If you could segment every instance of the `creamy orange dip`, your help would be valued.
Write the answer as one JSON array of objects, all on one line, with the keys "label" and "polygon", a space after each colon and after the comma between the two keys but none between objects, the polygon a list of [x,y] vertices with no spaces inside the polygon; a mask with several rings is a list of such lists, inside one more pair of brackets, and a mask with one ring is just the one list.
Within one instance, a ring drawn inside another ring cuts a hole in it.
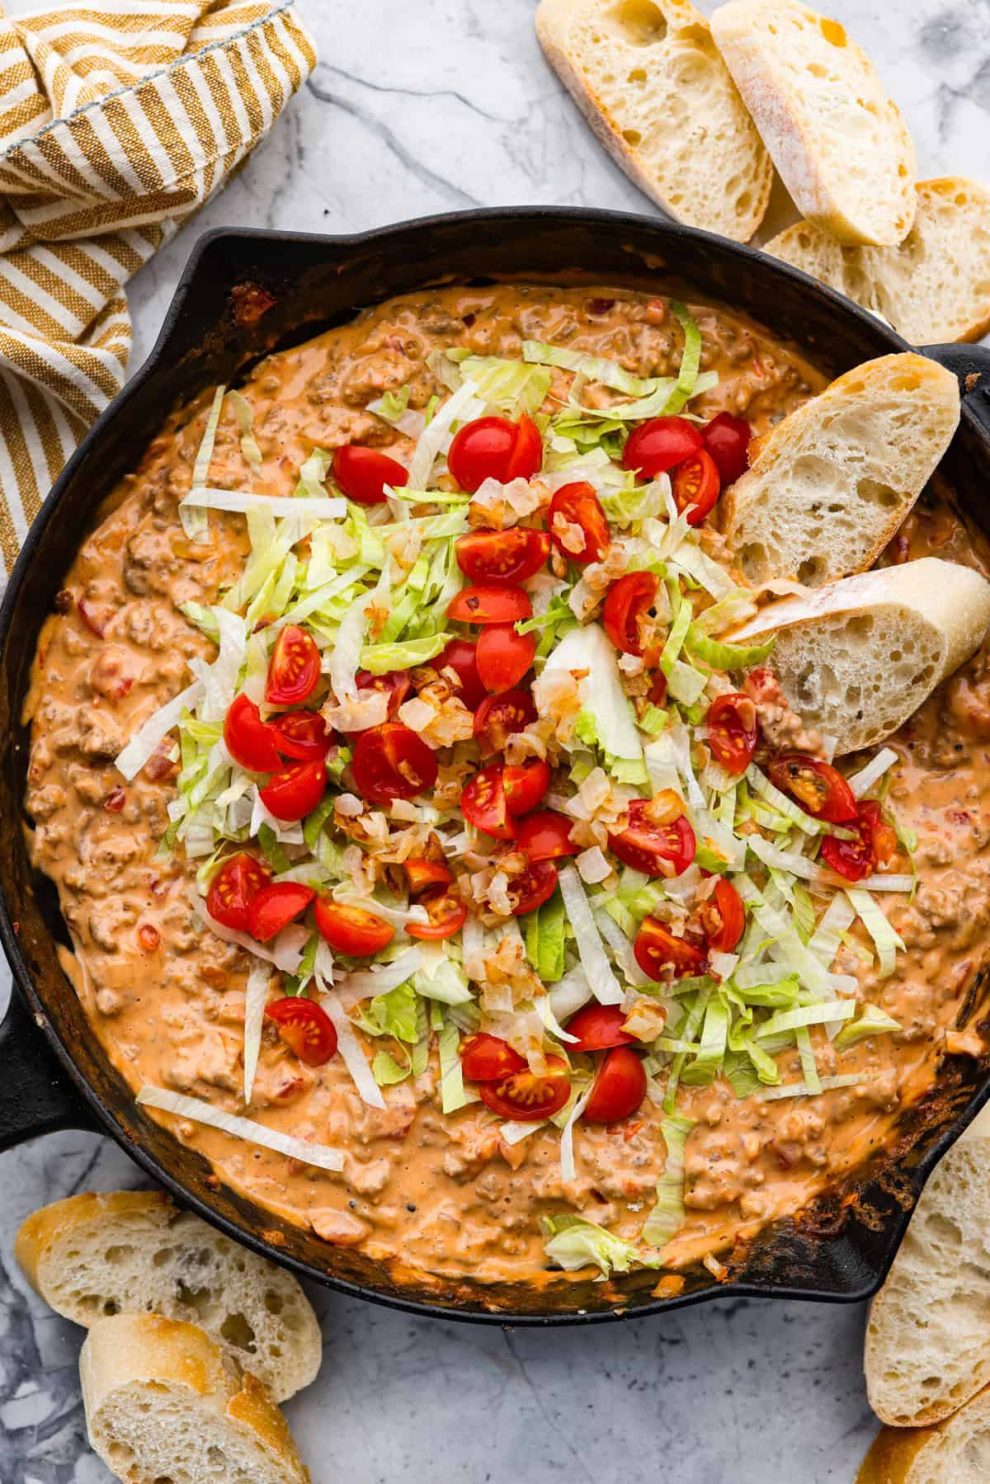
[{"label": "creamy orange dip", "polygon": [[[207,1155],[223,1180],[326,1240],[434,1274],[519,1282],[547,1268],[540,1218],[576,1212],[635,1245],[668,1161],[661,1125],[666,1066],[651,1067],[653,1098],[617,1123],[574,1125],[574,1179],[561,1177],[561,1129],[549,1122],[516,1143],[505,1140],[500,1118],[479,1100],[444,1115],[440,1105],[436,1036],[430,1035],[425,1069],[383,1088],[383,1110],[364,1103],[340,1054],[318,1066],[305,1065],[266,1021],[250,1105],[244,1103],[245,990],[251,954],[211,932],[194,904],[200,858],[163,846],[180,766],[166,742],[131,781],[118,774],[114,761],[142,723],[189,682],[188,661],[213,658],[217,647],[177,606],[216,604],[244,572],[250,549],[244,514],[210,510],[204,540],[183,530],[177,506],[190,491],[214,393],[170,415],[81,548],[41,636],[27,712],[33,728],[28,806],[34,862],[55,882],[74,949],[64,960],[99,1042],[135,1092],[147,1084],[193,1096],[275,1130],[343,1150],[343,1171],[329,1172],[167,1113],[177,1138]],[[845,1082],[818,1095],[780,1099],[737,1095],[724,1077],[677,1089],[677,1114],[692,1122],[684,1154],[683,1221],[663,1249],[663,1265],[675,1268],[801,1207],[884,1145],[903,1111],[932,1086],[946,1050],[982,1050],[972,1033],[952,1039],[961,1007],[982,963],[990,883],[990,668],[982,651],[889,742],[899,755],[886,799],[904,839],[916,835],[917,891],[885,896],[882,906],[903,942],[893,975],[881,979],[869,936],[858,921],[847,930],[829,971],[849,979],[845,995],[880,1008],[899,1028],[838,1047],[818,1024],[809,1031],[820,1076]],[[435,290],[392,301],[308,342],[262,360],[241,388],[258,454],[245,439],[243,407],[223,404],[206,484],[289,498],[312,451],[369,444],[408,464],[417,437],[366,408],[385,392],[409,388],[407,410],[422,411],[449,392],[426,358],[439,349],[518,359],[525,339],[607,358],[638,379],[677,376],[684,340],[667,302],[628,291],[505,286]],[[706,422],[723,409],[748,420],[757,435],[821,387],[822,379],[792,352],[726,310],[693,306],[702,341],[700,370],[718,372],[718,386],[690,401],[689,413]],[[982,566],[971,537],[946,503],[928,500],[912,516],[884,560],[930,554]],[[769,750],[809,745],[792,713],[765,706],[758,764]],[[560,408],[571,385],[571,371],[556,367],[543,412]],[[804,1076],[795,1045],[776,1055],[782,1084]],[[728,568],[732,560],[709,521],[700,548]],[[588,378],[583,405],[606,407],[621,399]],[[365,1056],[404,1050],[355,1030]],[[849,774],[867,759],[842,759]]]}]

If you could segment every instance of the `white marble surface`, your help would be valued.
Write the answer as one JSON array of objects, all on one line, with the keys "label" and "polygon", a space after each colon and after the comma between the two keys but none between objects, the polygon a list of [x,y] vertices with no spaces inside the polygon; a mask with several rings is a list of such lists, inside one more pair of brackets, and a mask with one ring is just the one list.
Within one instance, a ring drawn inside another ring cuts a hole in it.
[{"label": "white marble surface", "polygon": [[[584,1331],[515,1332],[424,1322],[316,1291],[326,1342],[325,1367],[316,1385],[287,1408],[317,1484],[417,1484],[440,1473],[466,1484],[492,1479],[593,1481],[598,1484],[785,1484],[850,1484],[873,1429],[859,1370],[864,1313],[859,1308],[724,1301],[654,1320]],[[229,224],[346,232],[431,212],[482,204],[565,203],[650,212],[653,208],[604,156],[542,60],[533,35],[531,0],[300,0],[324,59],[309,86],[231,187],[142,273],[130,293],[136,320],[135,367],[149,350],[198,229]],[[27,1293],[11,1259],[11,1240],[19,1220],[37,1205],[77,1190],[138,1183],[135,1169],[112,1144],[93,1135],[64,1133],[0,1156],[0,1484],[104,1484],[109,1477],[85,1447],[76,1365],[80,1335]],[[914,129],[922,176],[955,173],[990,176],[990,0],[832,0],[831,8],[872,54]]]}]

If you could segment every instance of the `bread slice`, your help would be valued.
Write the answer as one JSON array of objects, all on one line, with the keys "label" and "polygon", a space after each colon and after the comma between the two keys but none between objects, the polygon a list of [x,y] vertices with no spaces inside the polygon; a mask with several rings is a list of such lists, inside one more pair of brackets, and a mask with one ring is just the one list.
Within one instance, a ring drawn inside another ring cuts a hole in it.
[{"label": "bread slice", "polygon": [[295,1278],[218,1233],[190,1213],[180,1211],[161,1191],[78,1195],[37,1210],[22,1225],[15,1241],[15,1255],[31,1284],[57,1313],[87,1328],[105,1315],[121,1312],[152,1313],[200,1324],[229,1354],[258,1375],[280,1401],[312,1382],[321,1362],[322,1340],[315,1314]]},{"label": "bread slice", "polygon": [[912,352],[881,357],[849,371],[777,424],[758,444],[751,468],[731,488],[724,499],[723,528],[743,577],[754,586],[781,577],[793,577],[811,588],[870,567],[906,517],[951,441],[961,413],[957,378],[936,363]]},{"label": "bread slice", "polygon": [[642,190],[676,219],[745,242],[757,229],[765,212],[774,175],[769,156],[714,44],[707,19],[687,0],[541,0],[536,16],[537,35],[549,61],[614,159]]},{"label": "bread slice", "polygon": [[287,1424],[262,1383],[227,1359],[217,1344],[198,1326],[153,1315],[119,1315],[99,1320],[88,1333],[80,1358],[82,1390],[90,1443],[115,1477],[129,1484],[304,1484],[310,1477],[299,1456]]},{"label": "bread slice", "polygon": [[869,59],[836,21],[820,15],[798,0],[732,0],[714,12],[711,23],[715,40],[779,172],[801,215],[844,243],[894,246],[905,238],[914,221],[916,164],[913,143],[902,115],[885,90]]},{"label": "bread slice", "polygon": [[920,560],[852,576],[803,597],[789,597],[771,605],[731,636],[733,642],[750,642],[776,631],[777,640],[769,661],[791,706],[810,727],[836,740],[836,752],[842,755],[879,742],[908,719],[937,685],[976,651],[990,626],[990,583],[976,570],[929,556]]},{"label": "bread slice", "polygon": [[935,1427],[912,1429],[883,1428],[875,1439],[858,1472],[856,1484],[985,1484],[990,1475],[990,1391],[985,1391],[946,1421]]},{"label": "bread slice", "polygon": [[915,224],[904,242],[898,247],[846,247],[809,222],[796,223],[766,243],[763,250],[821,280],[869,310],[881,315],[906,339],[918,345],[958,341],[975,341],[990,329],[990,188],[974,181],[955,177],[918,182]]}]

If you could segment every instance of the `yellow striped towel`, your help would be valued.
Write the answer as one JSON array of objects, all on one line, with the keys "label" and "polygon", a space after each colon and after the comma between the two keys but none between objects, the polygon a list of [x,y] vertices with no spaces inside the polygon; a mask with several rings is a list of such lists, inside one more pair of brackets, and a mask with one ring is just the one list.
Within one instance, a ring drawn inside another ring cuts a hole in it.
[{"label": "yellow striped towel", "polygon": [[218,189],[269,128],[316,63],[313,43],[289,0],[95,0],[7,18],[0,4],[0,584],[55,477],[85,431],[123,385],[132,332],[123,286],[133,273]]}]

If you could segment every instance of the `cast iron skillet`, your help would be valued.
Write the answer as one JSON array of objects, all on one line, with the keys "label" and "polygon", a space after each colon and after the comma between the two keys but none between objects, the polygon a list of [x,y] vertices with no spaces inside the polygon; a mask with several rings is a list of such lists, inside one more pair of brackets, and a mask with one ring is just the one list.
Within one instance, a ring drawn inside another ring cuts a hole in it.
[{"label": "cast iron skillet", "polygon": [[[222,1185],[199,1157],[144,1115],[97,1045],[54,950],[66,937],[52,887],[31,870],[21,830],[28,739],[19,719],[40,626],[83,537],[118,478],[135,465],[168,408],[207,385],[228,381],[270,348],[302,340],[371,303],[442,280],[478,281],[497,276],[571,278],[656,290],[680,280],[689,296],[743,310],[832,375],[905,344],[881,323],[804,275],[744,247],[684,227],[599,211],[526,209],[459,213],[345,238],[248,231],[216,231],[198,241],[151,358],[100,420],[67,466],[29,534],[0,615],[0,934],[16,980],[11,1009],[0,1033],[0,1148],[63,1126],[108,1130],[145,1170],[218,1228],[297,1272],[346,1292],[411,1311],[454,1318],[544,1325],[643,1314],[726,1293],[848,1301],[870,1296],[884,1277],[926,1176],[990,1094],[990,1063],[948,1061],[936,1090],[905,1120],[898,1145],[847,1189],[832,1192],[795,1220],[777,1223],[729,1262],[728,1282],[718,1284],[704,1268],[688,1273],[682,1292],[658,1297],[655,1273],[635,1273],[608,1283],[549,1278],[544,1285],[487,1287],[467,1281],[435,1284],[319,1241]],[[962,424],[943,466],[963,508],[990,533],[985,491],[990,484],[990,352],[950,345],[927,350],[961,376],[966,394]]]}]

